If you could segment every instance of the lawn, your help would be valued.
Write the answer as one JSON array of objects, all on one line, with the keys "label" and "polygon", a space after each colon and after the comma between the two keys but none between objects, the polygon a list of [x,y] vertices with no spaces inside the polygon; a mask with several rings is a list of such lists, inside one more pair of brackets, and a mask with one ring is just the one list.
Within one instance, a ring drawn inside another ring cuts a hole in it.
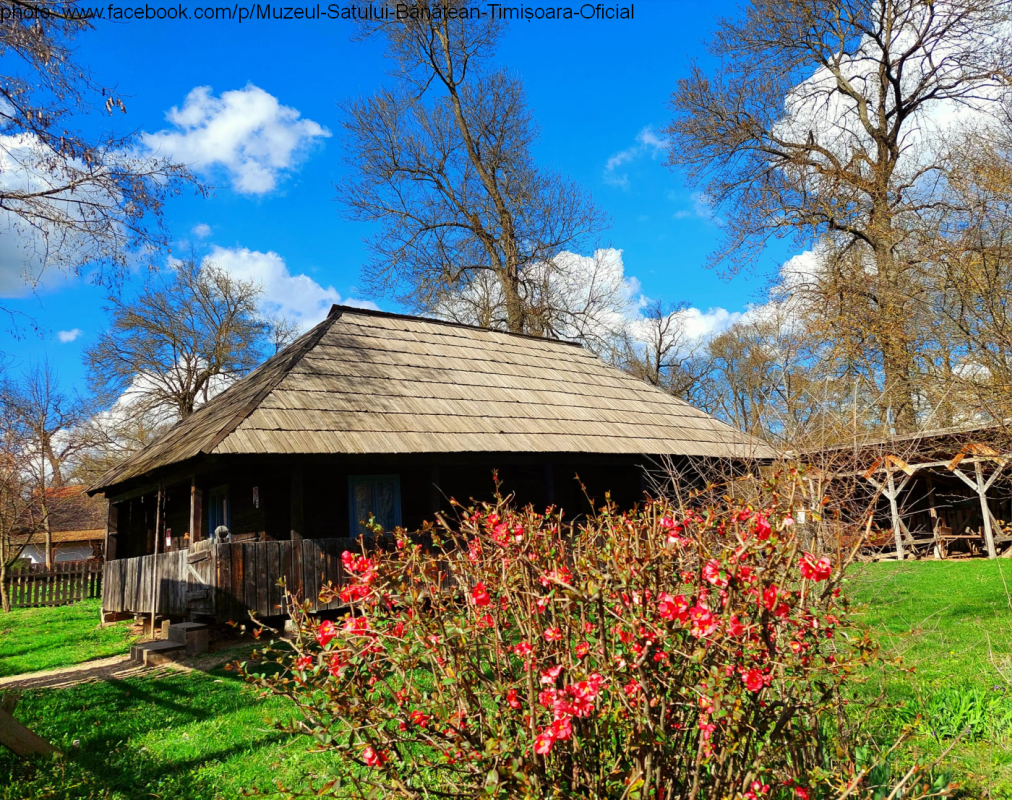
[{"label": "lawn", "polygon": [[70,666],[95,659],[127,653],[132,640],[128,623],[119,623],[103,627],[99,626],[99,612],[100,600],[94,599],[65,606],[17,609],[9,613],[0,612],[0,677]]},{"label": "lawn", "polygon": [[[283,699],[258,699],[230,673],[219,668],[207,673],[161,673],[155,676],[24,693],[16,715],[69,754],[63,764],[25,765],[0,750],[0,800],[31,798],[192,798],[196,800],[240,797],[244,789],[271,790],[275,780],[296,784],[306,773],[327,774],[329,755],[308,753],[311,741],[274,731],[268,718],[283,718],[290,712]],[[963,561],[874,564],[854,569],[847,587],[889,658],[901,657],[906,671],[892,668],[873,674],[863,690],[875,694],[882,690],[897,707],[882,721],[883,736],[922,715],[908,749],[931,757],[947,747],[956,733],[970,729],[949,755],[948,764],[964,798],[1012,799],[1012,685],[1005,679],[1012,676],[1012,615],[1002,576],[1003,570],[1012,585],[1012,562]],[[39,630],[59,632],[61,623],[53,622]],[[77,632],[68,622],[62,628]]]},{"label": "lawn", "polygon": [[887,669],[873,676],[866,689],[870,695],[883,692],[890,703],[902,704],[889,715],[894,728],[921,715],[911,746],[932,757],[948,746],[959,733],[966,731],[947,759],[955,781],[963,786],[967,797],[1012,799],[1012,610],[1005,582],[1012,588],[1012,563],[1001,559],[948,562],[893,562],[863,566],[851,572],[849,592],[861,608],[861,620],[872,629],[886,657],[901,659],[903,669]]}]

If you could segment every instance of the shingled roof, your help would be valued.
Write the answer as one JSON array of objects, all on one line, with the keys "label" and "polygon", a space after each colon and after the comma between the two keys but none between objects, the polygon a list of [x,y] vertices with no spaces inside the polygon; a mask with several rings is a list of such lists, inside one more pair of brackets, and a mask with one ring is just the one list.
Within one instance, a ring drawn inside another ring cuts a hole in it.
[{"label": "shingled roof", "polygon": [[323,322],[99,480],[89,491],[101,491],[147,472],[203,454],[363,454],[492,452],[681,455],[724,457],[772,457],[771,448],[672,396],[609,366],[579,345],[444,322],[335,305]]}]

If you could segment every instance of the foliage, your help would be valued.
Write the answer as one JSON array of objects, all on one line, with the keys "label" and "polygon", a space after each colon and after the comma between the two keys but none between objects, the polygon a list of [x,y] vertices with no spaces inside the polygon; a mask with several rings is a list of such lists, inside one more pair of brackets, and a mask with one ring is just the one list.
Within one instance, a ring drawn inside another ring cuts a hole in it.
[{"label": "foliage", "polygon": [[840,688],[873,657],[874,647],[852,624],[831,563],[801,551],[792,518],[791,481],[767,485],[768,502],[755,509],[724,499],[688,510],[655,501],[634,512],[621,513],[611,505],[581,524],[566,523],[556,511],[514,510],[506,500],[463,510],[457,523],[430,528],[431,550],[398,534],[397,547],[367,555],[344,554],[351,582],[339,591],[350,610],[341,622],[315,620],[303,609],[292,614],[299,633],[282,647],[272,643],[261,655],[273,669],[239,665],[247,679],[267,692],[290,697],[302,713],[290,729],[310,733],[347,766],[341,791],[351,796],[716,797],[805,796],[815,784],[833,784],[822,719],[840,709]]}]

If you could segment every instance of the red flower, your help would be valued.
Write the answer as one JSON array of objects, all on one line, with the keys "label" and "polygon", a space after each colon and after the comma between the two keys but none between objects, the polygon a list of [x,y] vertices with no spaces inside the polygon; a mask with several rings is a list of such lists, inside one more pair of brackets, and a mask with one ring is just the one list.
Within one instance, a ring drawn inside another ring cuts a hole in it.
[{"label": "red flower", "polygon": [[544,633],[545,638],[547,642],[559,641],[563,638],[561,630],[559,627],[546,629]]},{"label": "red flower", "polygon": [[804,787],[795,787],[794,792],[795,797],[799,800],[809,800],[810,795],[808,789]]},{"label": "red flower", "polygon": [[715,560],[710,560],[703,568],[703,576],[709,583],[720,588],[728,586],[729,580],[726,573],[723,571],[719,562]]},{"label": "red flower", "polygon": [[478,628],[488,628],[493,627],[494,623],[492,616],[489,614],[484,614],[478,621]]},{"label": "red flower", "polygon": [[475,604],[475,605],[480,607],[487,606],[491,601],[490,595],[488,593],[484,584],[480,582],[472,589],[471,596]]},{"label": "red flower", "polygon": [[628,697],[633,697],[640,692],[642,687],[634,677],[623,687],[623,690]]},{"label": "red flower", "polygon": [[670,594],[662,592],[659,597],[658,610],[662,618],[667,619],[677,619],[682,622],[686,622],[689,607],[687,599],[684,595],[672,596]]},{"label": "red flower", "polygon": [[540,682],[543,684],[553,684],[563,669],[562,665],[557,665],[544,670],[541,674]]},{"label": "red flower", "polygon": [[333,622],[329,620],[326,620],[318,626],[316,637],[319,644],[324,647],[337,635],[337,631]]},{"label": "red flower", "polygon": [[772,530],[770,523],[763,515],[757,513],[753,526],[753,530],[760,541],[765,541],[770,537]]},{"label": "red flower", "polygon": [[331,657],[328,663],[328,671],[331,676],[339,677],[344,666],[339,653],[335,653]]},{"label": "red flower", "polygon": [[719,622],[718,618],[704,606],[698,604],[688,611],[692,622],[690,633],[694,638],[703,638],[713,633],[719,626]]},{"label": "red flower", "polygon": [[751,668],[742,675],[742,679],[746,689],[752,692],[757,692],[761,690],[764,684],[762,674],[757,668]]},{"label": "red flower", "polygon": [[575,649],[575,653],[577,657],[582,659],[588,654],[590,650],[590,646],[588,642],[584,641],[577,645]]},{"label": "red flower", "polygon": [[532,648],[530,644],[526,642],[521,642],[513,647],[515,654],[522,657],[528,655],[532,652]]},{"label": "red flower", "polygon": [[313,658],[307,655],[303,655],[298,658],[296,662],[296,668],[300,670],[307,670],[311,668],[313,663]]},{"label": "red flower", "polygon": [[831,576],[832,570],[832,565],[830,560],[826,557],[816,560],[812,554],[806,553],[801,558],[799,566],[801,574],[804,578],[818,582],[826,580]]},{"label": "red flower", "polygon": [[745,627],[740,622],[737,615],[732,615],[727,626],[727,632],[729,636],[736,637],[742,636],[745,632]]},{"label": "red flower", "polygon": [[510,689],[507,693],[507,702],[510,707],[514,709],[519,709],[521,706],[517,693],[515,689]]},{"label": "red flower", "polygon": [[368,746],[363,750],[362,755],[363,759],[368,766],[373,767],[382,765],[386,760],[385,756],[377,752],[372,746]]},{"label": "red flower", "polygon": [[772,611],[776,604],[778,593],[778,588],[774,585],[770,585],[763,591],[762,598],[762,603],[766,609]]},{"label": "red flower", "polygon": [[535,752],[541,755],[545,755],[549,754],[554,742],[554,738],[550,729],[541,733],[535,740]]}]

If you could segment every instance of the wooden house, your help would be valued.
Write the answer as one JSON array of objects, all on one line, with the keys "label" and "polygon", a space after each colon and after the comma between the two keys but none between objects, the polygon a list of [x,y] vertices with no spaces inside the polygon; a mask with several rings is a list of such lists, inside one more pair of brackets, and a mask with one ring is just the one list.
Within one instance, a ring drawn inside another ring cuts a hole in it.
[{"label": "wooden house", "polygon": [[[100,498],[87,496],[84,484],[47,488],[47,507],[52,546],[52,563],[80,561],[102,558],[106,531],[106,503]],[[46,564],[46,535],[41,529],[33,533],[14,534],[13,541],[14,546],[24,546],[20,556],[34,564]]]},{"label": "wooden house", "polygon": [[[335,305],[323,322],[102,478],[91,490],[109,499],[105,609],[112,611],[198,612],[232,617],[246,608],[277,613],[278,576],[310,598],[322,579],[340,580],[339,552],[364,530],[362,522],[371,515],[387,530],[399,525],[411,530],[448,505],[448,499],[490,498],[494,472],[519,503],[555,504],[574,514],[589,510],[577,476],[593,499],[610,490],[615,501],[628,506],[644,497],[644,468],[660,457],[746,460],[774,455],[765,445],[681,401],[610,366],[576,344]],[[157,556],[170,567],[152,584],[143,566]]]}]

